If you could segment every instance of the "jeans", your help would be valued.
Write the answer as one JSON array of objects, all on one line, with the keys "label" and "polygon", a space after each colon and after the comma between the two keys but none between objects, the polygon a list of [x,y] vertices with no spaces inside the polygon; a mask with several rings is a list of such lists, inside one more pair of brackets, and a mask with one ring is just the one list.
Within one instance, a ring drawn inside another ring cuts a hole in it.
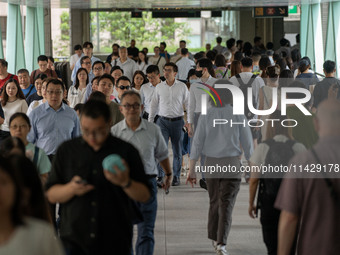
[{"label": "jeans", "polygon": [[[182,119],[176,121],[172,121],[166,120],[161,117],[157,120],[157,124],[160,128],[165,141],[167,145],[170,137],[171,140],[173,153],[173,172],[174,180],[177,179],[179,180],[181,171],[182,159],[182,146],[184,134],[182,130],[182,129],[184,125],[184,120]],[[164,174],[163,169],[158,165],[159,174],[158,176],[163,178]]]},{"label": "jeans", "polygon": [[[194,131],[196,130],[199,118],[201,114],[200,112],[195,112],[194,115]],[[205,156],[205,155],[201,153],[200,158],[200,166],[204,166],[206,157]],[[200,174],[202,175],[202,179],[205,180],[205,176],[203,172]],[[192,139],[193,141],[193,136]]]},{"label": "jeans", "polygon": [[157,186],[155,177],[149,180],[149,184],[151,188],[151,196],[149,200],[145,203],[138,203],[139,207],[145,221],[137,225],[138,231],[138,235],[136,245],[135,247],[136,255],[152,255],[154,251],[154,230],[157,211]]}]

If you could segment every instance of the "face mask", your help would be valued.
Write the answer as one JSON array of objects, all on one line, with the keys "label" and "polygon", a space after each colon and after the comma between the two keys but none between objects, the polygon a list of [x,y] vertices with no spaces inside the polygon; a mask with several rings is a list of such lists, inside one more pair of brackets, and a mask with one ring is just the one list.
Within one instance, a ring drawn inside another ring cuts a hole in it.
[{"label": "face mask", "polygon": [[192,79],[188,82],[190,82],[190,84],[192,84],[200,82],[200,80],[198,79]]},{"label": "face mask", "polygon": [[199,71],[195,70],[195,75],[199,78],[201,78],[203,74],[203,70]]}]

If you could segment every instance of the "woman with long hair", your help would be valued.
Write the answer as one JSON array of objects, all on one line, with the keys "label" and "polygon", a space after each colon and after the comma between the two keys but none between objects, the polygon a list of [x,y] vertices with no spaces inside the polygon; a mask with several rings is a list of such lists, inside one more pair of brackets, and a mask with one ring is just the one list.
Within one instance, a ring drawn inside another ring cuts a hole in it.
[{"label": "woman with long hair", "polygon": [[230,77],[232,77],[242,72],[241,67],[241,61],[235,60],[233,61],[232,61],[230,69],[231,69],[231,72]]},{"label": "woman with long hair", "polygon": [[145,75],[146,74],[146,70],[148,66],[149,66],[147,57],[145,53],[146,52],[140,51],[138,54],[138,60],[137,62],[138,70],[142,71]]},{"label": "woman with long hair", "polygon": [[215,64],[216,68],[213,70],[215,70],[215,74],[217,79],[223,79],[228,78],[227,71],[228,73],[228,68],[225,66],[227,65],[225,57],[221,54],[218,54],[215,59]]},{"label": "woman with long hair", "polygon": [[5,82],[1,96],[1,107],[3,112],[3,116],[0,116],[0,126],[1,124],[0,133],[0,142],[6,138],[10,136],[9,127],[9,120],[12,115],[17,112],[22,112],[27,113],[28,106],[26,102],[25,97],[21,89],[17,80],[12,78]]},{"label": "woman with long hair", "polygon": [[[41,215],[43,219],[39,217],[35,217],[35,213],[43,211],[42,207],[46,208],[46,202],[39,178],[31,171],[35,170],[30,160],[22,156],[13,156],[7,159],[0,155],[0,227],[0,254],[14,254],[37,255],[46,255],[44,254],[60,255],[64,254],[60,243],[56,238],[51,224],[47,222],[45,216]],[[31,182],[35,176],[38,183]],[[30,182],[29,187],[25,185]]]},{"label": "woman with long hair", "polygon": [[268,76],[266,71],[268,67],[272,65],[272,64],[269,57],[268,56],[265,56],[261,57],[261,58],[259,62],[259,66],[261,73],[260,78],[261,76],[262,80],[263,78],[266,84],[266,79]]},{"label": "woman with long hair", "polygon": [[142,71],[138,71],[138,70],[134,73],[133,77],[131,87],[132,85],[132,88],[138,92],[140,91],[142,85],[148,82],[148,81],[145,75]]},{"label": "woman with long hair", "polygon": [[89,78],[87,70],[84,68],[79,68],[76,74],[76,81],[75,85],[72,85],[69,89],[67,98],[69,102],[69,106],[73,109],[75,105],[79,103],[85,103],[85,97],[86,87],[89,82]]}]

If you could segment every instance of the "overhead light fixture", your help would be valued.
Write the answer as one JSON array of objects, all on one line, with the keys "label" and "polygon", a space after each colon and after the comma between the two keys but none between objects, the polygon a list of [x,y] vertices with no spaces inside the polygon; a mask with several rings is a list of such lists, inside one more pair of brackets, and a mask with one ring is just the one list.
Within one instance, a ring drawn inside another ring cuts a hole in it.
[{"label": "overhead light fixture", "polygon": [[201,17],[204,18],[211,18],[211,11],[201,11]]}]

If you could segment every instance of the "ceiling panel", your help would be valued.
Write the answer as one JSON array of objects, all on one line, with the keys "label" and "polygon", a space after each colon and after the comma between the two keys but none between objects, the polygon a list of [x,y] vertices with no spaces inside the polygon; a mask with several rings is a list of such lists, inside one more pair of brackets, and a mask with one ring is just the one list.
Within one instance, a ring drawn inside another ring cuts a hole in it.
[{"label": "ceiling panel", "polygon": [[6,2],[16,4],[22,4],[34,7],[39,6],[58,8],[90,9],[116,9],[114,8],[123,9],[144,8],[148,9],[157,8],[217,8],[240,7],[266,6],[271,5],[279,6],[288,5],[307,4],[325,2],[330,2],[333,0],[207,0],[209,1],[204,0],[200,1],[196,0],[0,0],[0,2]]}]

